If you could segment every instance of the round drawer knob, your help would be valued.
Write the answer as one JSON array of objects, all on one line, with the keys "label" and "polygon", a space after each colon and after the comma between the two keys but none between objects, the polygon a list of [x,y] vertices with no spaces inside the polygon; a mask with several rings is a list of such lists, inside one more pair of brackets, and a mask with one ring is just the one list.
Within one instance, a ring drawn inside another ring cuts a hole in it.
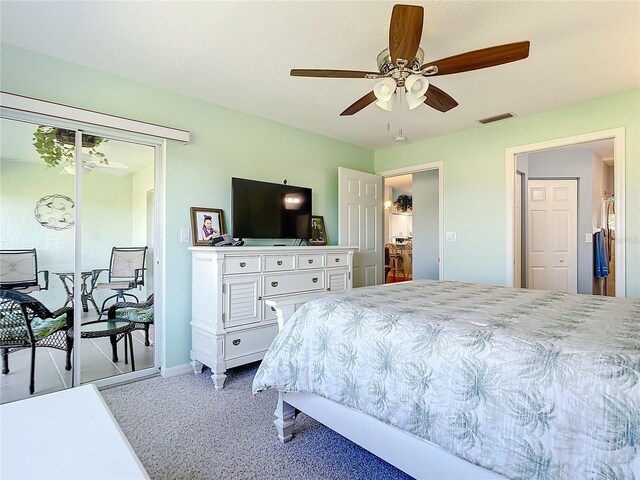
[{"label": "round drawer knob", "polygon": [[339,258],[335,258],[335,262],[337,263],[341,261],[340,260]]},{"label": "round drawer knob", "polygon": [[234,346],[238,346],[241,342],[241,339],[234,339],[232,342]]},{"label": "round drawer knob", "polygon": [[312,282],[315,283],[319,282],[318,281],[318,279],[319,278],[316,277],[312,278]]},{"label": "round drawer knob", "polygon": [[283,262],[280,260],[278,260],[277,263],[278,266],[282,265]]},{"label": "round drawer knob", "polygon": [[270,306],[271,310],[275,312],[276,310],[272,305],[271,308]]},{"label": "round drawer knob", "polygon": [[310,264],[314,263],[313,262],[313,259],[309,259],[308,262]]},{"label": "round drawer knob", "polygon": [[243,268],[246,266],[246,262],[240,262],[239,265],[242,269]]},{"label": "round drawer knob", "polygon": [[271,286],[275,288],[276,287],[278,286],[278,282],[277,281],[273,281],[272,283],[271,281]]}]

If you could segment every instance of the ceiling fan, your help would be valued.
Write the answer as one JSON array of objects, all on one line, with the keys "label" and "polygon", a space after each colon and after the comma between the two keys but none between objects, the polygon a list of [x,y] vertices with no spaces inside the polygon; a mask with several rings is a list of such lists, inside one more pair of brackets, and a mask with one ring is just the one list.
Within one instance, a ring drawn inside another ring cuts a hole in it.
[{"label": "ceiling fan", "polygon": [[[100,172],[112,175],[121,176],[125,176],[129,175],[128,167],[124,164],[119,162],[110,161],[107,163],[102,162],[98,159],[96,159],[91,155],[83,152],[81,155],[82,157],[82,166],[81,171],[83,175],[93,172]],[[62,175],[75,175],[76,170],[75,167],[75,162],[72,161],[63,167],[59,174]]]},{"label": "ceiling fan", "polygon": [[375,86],[373,90],[359,99],[342,112],[341,116],[353,115],[374,102],[383,109],[390,110],[392,98],[395,92],[406,93],[406,98],[409,108],[415,108],[423,103],[441,112],[445,112],[459,105],[451,96],[428,82],[427,78],[476,70],[521,60],[528,57],[530,42],[525,41],[486,48],[468,52],[434,61],[424,62],[424,51],[419,47],[423,25],[423,7],[411,5],[393,5],[389,34],[389,47],[381,52],[377,58],[379,72],[343,70],[291,69],[291,76],[335,78],[355,78],[382,79]]}]

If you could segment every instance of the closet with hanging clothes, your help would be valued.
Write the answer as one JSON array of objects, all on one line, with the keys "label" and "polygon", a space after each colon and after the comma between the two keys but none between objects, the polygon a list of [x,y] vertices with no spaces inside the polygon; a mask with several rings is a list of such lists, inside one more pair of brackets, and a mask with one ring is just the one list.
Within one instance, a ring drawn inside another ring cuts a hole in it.
[{"label": "closet with hanging clothes", "polygon": [[602,198],[602,206],[601,227],[596,230],[593,235],[594,267],[594,286],[593,293],[596,295],[615,296],[615,195],[607,195]]}]

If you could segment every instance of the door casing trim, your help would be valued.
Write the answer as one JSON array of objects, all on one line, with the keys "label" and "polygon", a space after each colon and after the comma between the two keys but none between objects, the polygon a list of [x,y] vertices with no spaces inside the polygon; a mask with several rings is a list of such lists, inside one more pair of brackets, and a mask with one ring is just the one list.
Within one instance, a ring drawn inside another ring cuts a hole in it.
[{"label": "door casing trim", "polygon": [[[444,161],[437,161],[428,163],[404,167],[376,172],[377,175],[381,175],[384,179],[388,177],[417,173],[425,171],[438,170],[438,182],[439,220],[438,250],[439,260],[439,279],[444,280],[445,276],[444,235]],[[384,243],[384,238],[380,240]]]},{"label": "door casing trim", "polygon": [[505,285],[513,288],[515,270],[514,266],[515,256],[515,216],[515,193],[516,155],[575,145],[592,141],[612,139],[614,143],[614,171],[616,226],[616,247],[615,268],[616,272],[615,297],[626,297],[626,266],[625,199],[625,127],[611,129],[583,134],[530,144],[513,147],[505,149],[506,185],[506,253]]}]

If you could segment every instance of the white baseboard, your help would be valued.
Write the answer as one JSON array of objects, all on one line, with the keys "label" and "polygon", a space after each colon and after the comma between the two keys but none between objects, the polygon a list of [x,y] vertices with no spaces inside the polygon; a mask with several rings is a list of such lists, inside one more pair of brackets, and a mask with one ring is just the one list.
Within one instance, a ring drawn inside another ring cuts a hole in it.
[{"label": "white baseboard", "polygon": [[176,366],[167,368],[161,368],[161,376],[164,378],[168,378],[177,376],[182,375],[188,373],[193,373],[193,366],[189,363]]}]

